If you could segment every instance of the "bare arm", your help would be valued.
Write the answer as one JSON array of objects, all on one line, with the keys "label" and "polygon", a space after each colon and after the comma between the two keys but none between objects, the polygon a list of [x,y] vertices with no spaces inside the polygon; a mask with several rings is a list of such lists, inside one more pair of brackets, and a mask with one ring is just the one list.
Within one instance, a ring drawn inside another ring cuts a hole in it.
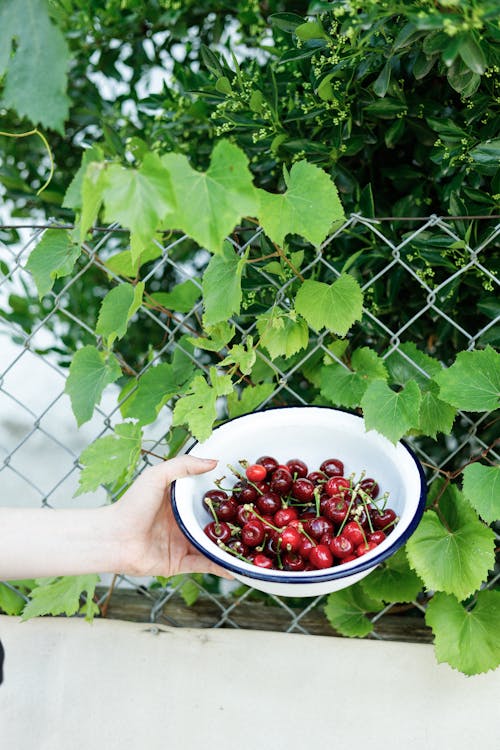
[{"label": "bare arm", "polygon": [[113,505],[95,509],[55,510],[47,509],[22,509],[0,508],[0,580],[94,573],[123,573],[136,576],[159,575],[167,577],[180,573],[205,572],[228,577],[224,571],[199,554],[187,541],[176,525],[170,503],[170,483],[175,479],[192,474],[199,474],[214,468],[217,462],[186,456],[181,456],[144,471],[118,502]]}]

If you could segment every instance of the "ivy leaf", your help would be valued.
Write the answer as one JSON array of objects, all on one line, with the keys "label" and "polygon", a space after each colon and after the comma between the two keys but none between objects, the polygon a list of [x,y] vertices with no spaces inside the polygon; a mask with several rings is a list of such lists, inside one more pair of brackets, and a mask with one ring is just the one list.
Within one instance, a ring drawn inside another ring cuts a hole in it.
[{"label": "ivy leaf", "polygon": [[190,312],[200,297],[202,292],[200,285],[189,279],[177,285],[170,292],[157,292],[151,296],[151,301],[169,310],[185,313]]},{"label": "ivy leaf", "polygon": [[469,351],[460,352],[452,366],[443,370],[434,376],[434,380],[438,383],[440,390],[440,397],[457,408],[467,411],[492,411],[499,407],[500,387],[500,354],[494,350],[490,345],[483,350]]},{"label": "ivy leaf", "polygon": [[473,463],[466,467],[463,472],[463,493],[473,507],[487,523],[493,523],[500,518],[500,466],[488,466],[478,463]]},{"label": "ivy leaf", "polygon": [[456,414],[456,409],[452,406],[439,398],[432,387],[422,394],[420,409],[418,431],[435,439],[438,432],[450,435]]},{"label": "ivy leaf", "polygon": [[335,185],[327,173],[318,167],[303,160],[292,165],[289,175],[285,174],[287,189],[285,193],[276,195],[263,190],[258,190],[260,203],[259,218],[264,231],[276,243],[282,247],[286,234],[298,234],[317,246],[326,238],[334,222],[346,218]]},{"label": "ivy leaf", "polygon": [[362,313],[363,294],[357,281],[350,274],[342,274],[339,278],[331,284],[312,280],[304,281],[297,294],[295,301],[295,310],[302,315],[309,325],[318,332],[324,328],[344,337],[355,321],[361,319]]},{"label": "ivy leaf", "polygon": [[32,251],[26,265],[26,269],[33,275],[40,299],[48,293],[52,288],[55,280],[70,274],[81,252],[80,246],[74,243],[69,232],[55,229],[48,229],[44,234],[41,240]]},{"label": "ivy leaf", "polygon": [[80,476],[78,489],[74,497],[87,492],[92,492],[102,485],[111,486],[120,480],[120,483],[127,483],[132,477],[141,452],[142,433],[140,425],[130,422],[125,422],[114,426],[114,435],[107,435],[98,439],[84,450],[80,457],[80,462],[83,466]]},{"label": "ivy leaf", "polygon": [[239,399],[237,391],[233,390],[227,397],[227,404],[229,417],[232,418],[253,412],[260,406],[270,397],[274,390],[274,383],[264,383],[253,386],[246,387],[242,390]]},{"label": "ivy leaf", "polygon": [[333,404],[350,408],[359,406],[359,405],[369,383],[375,380],[387,380],[387,373],[383,361],[376,353],[368,347],[363,347],[353,352],[351,360],[352,371],[336,362],[322,367],[320,375],[321,379],[321,394]]},{"label": "ivy leaf", "polygon": [[436,593],[428,604],[425,619],[434,632],[436,657],[439,663],[446,662],[452,667],[469,676],[483,673],[500,666],[500,592],[484,590],[478,592],[475,606],[471,609],[464,608],[454,597],[443,593]]},{"label": "ivy leaf", "polygon": [[116,164],[107,167],[106,182],[103,192],[105,207],[105,220],[112,222],[117,222],[131,230],[131,252],[133,259],[137,259],[150,241],[168,213],[175,210],[175,200],[169,173],[162,163],[160,157],[153,153],[147,153],[139,169],[129,169]]},{"label": "ivy leaf", "polygon": [[257,319],[257,329],[259,333],[261,345],[265,347],[273,360],[281,356],[289,358],[302,349],[307,347],[309,339],[309,330],[305,321],[293,312],[285,313],[280,310],[274,309],[268,313],[260,315]]},{"label": "ivy leaf", "polygon": [[96,404],[100,403],[103,392],[106,386],[116,381],[121,376],[121,369],[115,357],[105,352],[101,352],[91,345],[87,345],[77,351],[73,357],[68,377],[66,381],[65,392],[70,396],[73,412],[79,426],[91,419]]},{"label": "ivy leaf", "polygon": [[202,283],[204,306],[204,325],[209,326],[228,320],[234,313],[239,313],[242,299],[241,278],[246,259],[239,257],[229,242],[225,242],[221,254],[212,257],[203,275]]},{"label": "ivy leaf", "polygon": [[[98,575],[69,576],[61,578],[37,579],[37,587],[32,590],[30,602],[26,606],[22,614],[22,621],[35,617],[45,615],[58,615],[63,614],[70,616],[80,611],[85,612],[85,619],[91,621],[94,615],[99,613],[99,608],[93,600],[96,586],[100,579]],[[84,593],[86,597],[86,603],[81,606],[80,601]]]},{"label": "ivy leaf", "polygon": [[[43,0],[15,0],[15,2],[2,2],[0,9],[0,79],[5,74],[2,106],[15,110],[20,117],[26,117],[34,124],[40,124],[64,134],[64,122],[68,116],[70,100],[66,94],[67,82],[67,72],[70,58],[68,46],[62,33],[51,21],[47,2]],[[15,46],[12,54],[13,41]]]},{"label": "ivy leaf", "polygon": [[105,339],[107,348],[111,348],[115,340],[123,337],[126,333],[129,321],[141,306],[145,283],[140,282],[133,286],[128,283],[121,283],[107,293],[102,302],[96,326],[96,333]]},{"label": "ivy leaf", "polygon": [[411,428],[417,427],[419,423],[419,414],[421,398],[419,387],[415,382],[411,381],[398,393],[393,390],[383,380],[375,380],[369,384],[361,401],[366,426],[367,430],[374,429],[384,435],[394,444]]},{"label": "ivy leaf", "polygon": [[[136,385],[136,389],[125,399],[120,408],[123,418],[136,418],[141,426],[154,422],[162,408],[174,397],[185,391],[186,383],[194,374],[194,365],[184,367],[181,371],[172,364],[163,363],[149,368],[140,378]],[[120,400],[126,396],[125,388],[122,392]],[[133,386],[135,381],[129,381]]]},{"label": "ivy leaf", "polygon": [[221,140],[214,147],[209,168],[205,173],[193,169],[185,155],[171,153],[165,154],[162,158],[162,163],[170,173],[178,207],[165,219],[163,226],[183,230],[198,243],[214,253],[220,253],[225,239],[245,215],[257,216],[257,198],[248,164],[248,158],[240,148],[226,140]]},{"label": "ivy leaf", "polygon": [[343,635],[351,637],[364,637],[373,631],[373,625],[366,615],[380,611],[384,606],[382,602],[369,596],[358,583],[348,588],[330,594],[327,599],[327,603],[324,609],[325,614],[332,627]]},{"label": "ivy leaf", "polygon": [[12,616],[19,615],[22,611],[26,603],[24,598],[16,591],[10,588],[4,583],[0,582],[0,610],[6,614]]},{"label": "ivy leaf", "polygon": [[386,602],[409,602],[414,600],[422,589],[423,583],[414,571],[410,568],[404,547],[380,565],[368,576],[362,580],[361,585],[368,595],[376,599]]},{"label": "ivy leaf", "polygon": [[494,565],[494,533],[478,519],[476,514],[459,490],[454,486],[450,485],[439,500],[439,513],[433,510],[426,510],[418,527],[407,543],[406,548],[410,564],[424,582],[427,588],[455,595],[458,599],[463,600],[479,588]]},{"label": "ivy leaf", "polygon": [[249,335],[245,341],[245,345],[237,344],[231,347],[228,354],[220,363],[221,366],[226,366],[234,364],[239,368],[242,374],[246,375],[250,373],[256,360],[256,353],[253,347],[253,338]]},{"label": "ivy leaf", "polygon": [[176,403],[173,412],[172,425],[178,425],[187,424],[192,435],[200,442],[208,438],[212,431],[212,428],[217,416],[216,407],[217,391],[207,383],[203,376],[198,375],[193,378],[189,386],[187,395],[182,396]]}]

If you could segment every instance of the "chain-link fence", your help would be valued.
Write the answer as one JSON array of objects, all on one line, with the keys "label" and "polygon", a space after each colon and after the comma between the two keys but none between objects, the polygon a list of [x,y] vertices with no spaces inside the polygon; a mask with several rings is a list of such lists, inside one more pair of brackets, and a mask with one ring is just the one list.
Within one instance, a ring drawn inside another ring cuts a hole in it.
[{"label": "chain-link fence", "polygon": [[[81,450],[91,441],[110,432],[121,419],[120,407],[133,391],[121,396],[118,387],[109,386],[91,421],[78,431],[64,390],[72,354],[82,343],[101,344],[95,329],[99,304],[112,283],[121,284],[128,277],[107,260],[126,248],[127,233],[117,227],[96,228],[72,274],[57,281],[52,290],[40,300],[25,264],[32,250],[48,227],[0,227],[0,414],[0,461],[1,503],[49,507],[99,505],[107,501],[104,490],[72,500],[77,485]],[[495,221],[433,216],[410,221],[393,218],[370,219],[353,214],[318,249],[307,247],[299,274],[333,280],[346,268],[355,272],[364,292],[363,322],[350,333],[352,344],[373,346],[385,358],[398,355],[421,375],[429,377],[404,345],[410,340],[448,363],[457,351],[498,342],[498,241],[500,226]],[[316,634],[332,632],[322,613],[323,597],[299,602],[267,595],[208,578],[190,578],[191,607],[186,605],[186,580],[177,580],[164,587],[155,582],[116,576],[112,580],[104,579],[99,601],[103,614],[152,622],[205,627],[250,627]],[[140,270],[147,294],[116,354],[125,373],[137,379],[177,347],[183,347],[183,335],[201,335],[202,302],[198,299],[186,313],[163,309],[151,303],[155,293],[189,279],[197,286],[210,255],[182,235],[169,235]],[[452,435],[429,439],[409,439],[427,469],[430,483],[444,470],[453,470],[465,456],[476,455],[491,446],[492,414],[458,414]],[[327,333],[312,332],[309,347],[293,357],[272,362],[259,350],[262,365],[273,368],[275,387],[258,408],[277,403],[308,404],[302,373],[327,356],[342,362],[327,344]],[[264,287],[274,306],[288,311],[292,303],[288,294],[296,276],[286,268],[278,273],[267,264],[250,264],[246,282],[250,313],[231,320],[242,339],[256,334],[252,307]],[[375,638],[427,639],[423,618],[424,600],[402,605],[390,605],[373,617]],[[149,463],[151,454],[166,454],[165,437],[170,426],[172,402],[168,402],[152,425],[146,426],[142,469]],[[254,247],[265,253],[261,230],[242,226],[228,240],[240,255]],[[203,372],[225,355],[185,348],[185,352]],[[397,614],[402,627],[392,625],[390,617]],[[69,229],[52,223],[51,228]]]}]

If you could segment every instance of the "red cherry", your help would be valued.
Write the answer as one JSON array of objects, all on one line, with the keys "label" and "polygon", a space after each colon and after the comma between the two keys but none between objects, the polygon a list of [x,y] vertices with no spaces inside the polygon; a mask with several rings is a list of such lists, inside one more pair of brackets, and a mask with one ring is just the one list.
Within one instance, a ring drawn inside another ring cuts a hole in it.
[{"label": "red cherry", "polygon": [[326,533],[333,531],[333,524],[329,520],[322,516],[312,518],[307,521],[306,528],[307,533],[316,540],[320,540],[322,536]]},{"label": "red cherry", "polygon": [[300,501],[304,502],[308,502],[312,500],[314,495],[315,486],[311,481],[306,478],[299,478],[293,483],[292,488],[292,493],[293,497]]},{"label": "red cherry", "polygon": [[324,514],[333,524],[340,525],[345,519],[349,511],[349,503],[345,500],[336,500],[332,497],[331,503],[325,507]]},{"label": "red cherry", "polygon": [[343,476],[344,472],[344,466],[343,462],[334,458],[325,460],[320,467],[320,471],[324,472],[328,477],[339,476],[337,477]]},{"label": "red cherry", "polygon": [[310,551],[309,558],[309,562],[317,569],[324,569],[332,566],[333,562],[333,557],[331,552],[329,548],[325,545],[319,544]]},{"label": "red cherry", "polygon": [[237,514],[237,519],[238,523],[242,526],[249,521],[256,518],[253,505],[249,504],[244,506],[239,504]]},{"label": "red cherry", "polygon": [[263,541],[265,532],[263,523],[257,519],[252,519],[243,525],[241,532],[241,538],[244,544],[250,547],[256,547]]},{"label": "red cherry", "polygon": [[378,483],[374,479],[370,478],[366,478],[360,482],[360,488],[367,494],[374,499],[377,497],[380,491]]},{"label": "red cherry", "polygon": [[356,547],[355,552],[356,556],[359,557],[374,549],[378,546],[376,542],[371,541],[369,542],[364,542],[360,544],[360,545]]},{"label": "red cherry", "polygon": [[317,471],[313,471],[308,474],[307,477],[315,486],[321,485],[327,481],[327,476],[323,472]]},{"label": "red cherry", "polygon": [[368,536],[368,541],[370,542],[374,542],[378,545],[379,544],[386,538],[386,534],[382,531],[377,531],[370,533]]},{"label": "red cherry", "polygon": [[330,544],[330,549],[334,557],[338,558],[343,560],[352,554],[354,549],[354,545],[352,543],[347,537],[341,535],[333,538]]},{"label": "red cherry", "polygon": [[274,515],[281,507],[281,500],[280,496],[273,492],[269,491],[258,497],[256,501],[256,505],[259,511],[263,514]]},{"label": "red cherry", "polygon": [[343,536],[350,540],[355,548],[357,547],[365,541],[365,535],[361,527],[357,521],[349,521],[345,526],[342,532]]},{"label": "red cherry", "polygon": [[270,569],[274,568],[274,565],[272,559],[266,555],[261,553],[257,553],[253,558],[253,564],[261,568]]},{"label": "red cherry", "polygon": [[239,539],[235,538],[231,538],[227,543],[226,546],[233,550],[236,554],[241,556],[246,557],[250,549]]},{"label": "red cherry", "polygon": [[256,489],[252,485],[245,483],[238,483],[233,489],[233,495],[239,504],[253,503],[258,497],[258,493]]},{"label": "red cherry", "polygon": [[349,489],[350,487],[350,482],[347,478],[334,476],[327,481],[325,485],[325,490],[327,494],[333,497],[337,497],[338,495],[342,499],[344,490]]},{"label": "red cherry", "polygon": [[278,461],[274,457],[268,456],[261,456],[255,463],[262,466],[266,469],[267,474],[270,475],[275,471],[278,466]]},{"label": "red cherry", "polygon": [[274,519],[275,525],[281,528],[288,525],[292,521],[298,518],[298,513],[296,509],[291,507],[283,508],[277,511],[274,515]]},{"label": "red cherry", "polygon": [[357,558],[355,554],[352,554],[348,556],[341,560],[339,564],[342,564],[350,562],[356,560]]},{"label": "red cherry", "polygon": [[311,550],[317,545],[312,541],[303,535],[301,543],[299,550],[299,555],[306,560],[308,561]]},{"label": "red cherry", "polygon": [[271,490],[282,496],[287,495],[292,486],[293,482],[292,476],[287,468],[279,468],[273,473],[270,485]]},{"label": "red cherry", "polygon": [[217,522],[213,521],[205,526],[204,529],[205,534],[214,542],[217,543],[219,540],[224,543],[228,542],[231,537],[231,530],[228,524],[224,522]]},{"label": "red cherry", "polygon": [[286,464],[291,474],[297,478],[301,478],[306,477],[308,473],[308,469],[306,464],[302,460],[295,458],[287,461]]},{"label": "red cherry", "polygon": [[280,534],[281,544],[284,549],[288,552],[296,552],[299,550],[303,537],[300,533],[295,527],[291,526],[287,526]]},{"label": "red cherry", "polygon": [[296,552],[288,552],[284,554],[282,560],[283,568],[288,571],[300,571],[305,569],[305,561],[301,555]]},{"label": "red cherry", "polygon": [[246,468],[246,476],[248,480],[254,483],[262,481],[267,477],[267,471],[265,467],[259,464],[252,464]]},{"label": "red cherry", "polygon": [[397,517],[395,511],[390,508],[385,508],[387,509],[374,512],[372,518],[373,526],[378,530],[383,530],[385,531],[392,527]]}]

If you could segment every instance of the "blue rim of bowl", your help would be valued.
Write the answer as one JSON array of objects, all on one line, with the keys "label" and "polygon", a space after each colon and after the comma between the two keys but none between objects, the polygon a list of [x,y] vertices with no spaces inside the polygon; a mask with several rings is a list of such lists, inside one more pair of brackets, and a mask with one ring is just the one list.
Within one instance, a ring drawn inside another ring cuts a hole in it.
[{"label": "blue rim of bowl", "polygon": [[[267,582],[293,584],[311,584],[344,578],[375,567],[396,552],[411,536],[419,523],[425,509],[427,496],[426,481],[423,469],[415,453],[405,442],[401,440],[397,442],[407,451],[417,467],[420,479],[420,491],[418,503],[413,517],[405,532],[382,552],[369,558],[361,557],[359,564],[345,569],[343,565],[336,566],[325,570],[325,573],[299,577],[292,574],[287,576],[274,574],[268,570],[260,569],[254,565],[256,571],[243,569],[237,565],[220,559],[197,541],[185,525],[177,508],[176,493],[176,480],[171,484],[171,505],[176,522],[183,533],[194,547],[203,555],[219,566],[239,576]],[[254,413],[261,413],[289,409],[306,409],[311,408],[348,414],[362,421],[363,417],[348,410],[319,406],[298,405],[294,406],[272,407]],[[215,428],[213,432],[231,422],[237,421],[249,415],[242,415],[226,420]],[[195,440],[183,455],[189,455],[194,448],[199,445],[199,441]]]}]

